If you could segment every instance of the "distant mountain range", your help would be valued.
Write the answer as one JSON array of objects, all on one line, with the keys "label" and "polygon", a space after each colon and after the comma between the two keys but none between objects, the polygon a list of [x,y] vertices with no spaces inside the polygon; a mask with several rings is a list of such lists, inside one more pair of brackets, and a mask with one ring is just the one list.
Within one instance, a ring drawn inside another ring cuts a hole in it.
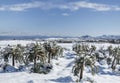
[{"label": "distant mountain range", "polygon": [[120,39],[120,35],[105,35],[93,37],[88,35],[84,35],[86,36],[82,36],[79,38],[86,39]]},{"label": "distant mountain range", "polygon": [[120,39],[120,35],[101,35],[103,36],[99,36],[96,38],[107,39]]},{"label": "distant mountain range", "polygon": [[18,40],[16,39],[20,40],[24,40],[27,39],[25,40],[32,39],[32,40],[35,39],[41,39],[54,38],[74,38],[76,37],[64,36],[43,36],[45,35],[41,36],[43,35],[31,36],[2,36],[4,35],[0,36],[0,40]]},{"label": "distant mountain range", "polygon": [[76,38],[84,40],[88,40],[99,39],[120,39],[120,35],[105,35],[93,37],[89,35],[80,36],[80,37],[66,36],[55,36],[41,35],[24,35],[26,34],[22,35],[16,35],[6,34],[8,35],[4,34],[0,34],[0,40],[4,40],[17,39],[21,39],[19,40],[26,39],[41,39],[54,38],[73,38],[71,39],[75,38],[76,40]]}]

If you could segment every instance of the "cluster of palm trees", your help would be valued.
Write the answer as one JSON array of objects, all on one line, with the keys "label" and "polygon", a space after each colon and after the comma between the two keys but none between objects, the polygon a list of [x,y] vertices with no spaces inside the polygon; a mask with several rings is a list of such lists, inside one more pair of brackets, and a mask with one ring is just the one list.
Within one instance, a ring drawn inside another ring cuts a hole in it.
[{"label": "cluster of palm trees", "polygon": [[84,69],[85,66],[89,66],[91,68],[91,72],[93,75],[98,72],[98,68],[95,64],[96,62],[100,62],[99,63],[104,60],[104,62],[105,60],[107,64],[110,65],[111,69],[114,70],[115,70],[117,65],[120,65],[120,49],[119,45],[118,47],[115,47],[111,46],[111,45],[106,48],[102,47],[97,50],[96,51],[96,46],[94,45],[88,45],[84,43],[80,44],[82,43],[78,43],[74,45],[73,46],[73,51],[77,52],[76,53],[76,56],[75,65],[74,65],[72,70],[75,76],[79,76],[79,80],[80,82],[83,77],[83,73]]},{"label": "cluster of palm trees", "polygon": [[15,61],[21,63],[23,58],[23,47],[19,44],[15,46],[11,46],[9,45],[2,50],[1,53],[2,58],[3,56],[4,62],[8,63],[11,57],[12,61],[12,65],[15,66]]},{"label": "cluster of palm trees", "polygon": [[49,65],[51,64],[51,59],[56,58],[56,59],[60,56],[62,56],[63,52],[63,48],[60,46],[55,43],[57,42],[46,42],[42,44],[38,42],[36,43],[27,44],[26,46],[21,46],[23,45],[19,44],[13,46],[9,45],[1,50],[1,56],[5,63],[9,63],[9,61],[12,62],[12,66],[15,66],[15,63],[24,64],[26,66],[27,66],[31,63],[33,63],[33,66],[32,71],[36,73],[39,73],[40,69],[39,71],[40,67],[42,67],[46,64],[50,64]]},{"label": "cluster of palm trees", "polygon": [[93,45],[90,46],[86,44],[75,44],[73,47],[73,51],[75,51],[77,55],[75,62],[75,65],[74,65],[72,70],[75,76],[78,76],[79,73],[79,80],[80,82],[83,77],[83,73],[84,69],[85,66],[89,66],[91,69],[92,74],[94,75],[95,72],[97,72],[97,67],[95,65],[96,58],[94,53],[96,49],[97,48]]},{"label": "cluster of palm trees", "polygon": [[45,47],[45,52],[48,57],[48,63],[50,63],[51,59],[58,59],[58,56],[63,56],[63,48],[62,47],[57,45],[56,42],[51,42],[53,43],[49,42],[47,43],[46,41],[43,45],[44,49]]},{"label": "cluster of palm trees", "polygon": [[107,49],[107,50],[109,54],[109,56],[107,58],[107,64],[111,66],[112,70],[115,70],[117,65],[120,65],[120,47],[118,46],[119,47],[115,47],[109,46]]}]

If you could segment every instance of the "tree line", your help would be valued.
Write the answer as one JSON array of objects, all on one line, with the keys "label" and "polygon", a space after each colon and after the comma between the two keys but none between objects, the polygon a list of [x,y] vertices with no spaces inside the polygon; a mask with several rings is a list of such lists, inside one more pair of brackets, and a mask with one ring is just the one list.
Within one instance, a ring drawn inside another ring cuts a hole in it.
[{"label": "tree line", "polygon": [[[21,46],[23,45],[19,44],[13,46],[9,45],[6,47],[2,48],[0,53],[1,59],[4,63],[3,69],[5,70],[5,68],[11,61],[12,66],[15,66],[17,62],[18,63],[24,65],[27,67],[28,66],[30,66],[28,65],[32,63],[33,65],[33,67],[31,69],[32,72],[37,73],[48,73],[52,67],[51,60],[54,59],[59,59],[57,58],[63,56],[63,48],[60,46],[56,44],[58,43],[54,42],[47,42],[47,41],[43,43],[36,42],[36,43],[27,44],[26,46]],[[44,68],[47,68],[45,69],[49,71],[45,71],[44,72]]]},{"label": "tree line", "polygon": [[106,48],[108,49],[106,49],[103,47],[102,47],[98,49],[95,48],[98,48],[94,45],[88,45],[84,43],[77,43],[73,45],[73,51],[75,51],[76,55],[76,57],[74,65],[72,71],[74,74],[74,75],[79,77],[79,80],[80,82],[83,77],[83,75],[84,67],[88,67],[89,66],[91,68],[90,71],[92,74],[92,75],[96,75],[94,74],[99,72],[99,69],[95,63],[98,62],[99,64],[102,60],[106,61],[106,62],[114,72],[117,68],[116,69],[117,65],[120,65],[120,47],[118,46],[119,47],[114,47],[111,45]]}]

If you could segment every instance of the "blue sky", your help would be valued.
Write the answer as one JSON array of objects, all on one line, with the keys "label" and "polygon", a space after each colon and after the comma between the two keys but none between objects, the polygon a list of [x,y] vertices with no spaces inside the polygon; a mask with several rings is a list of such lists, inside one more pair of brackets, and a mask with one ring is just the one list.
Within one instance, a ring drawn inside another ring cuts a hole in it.
[{"label": "blue sky", "polygon": [[89,35],[96,36],[105,34],[108,35],[120,35],[120,0],[0,0],[0,33],[12,33],[17,35],[18,34],[31,34],[38,35],[36,34],[53,35],[61,35],[74,36]]}]

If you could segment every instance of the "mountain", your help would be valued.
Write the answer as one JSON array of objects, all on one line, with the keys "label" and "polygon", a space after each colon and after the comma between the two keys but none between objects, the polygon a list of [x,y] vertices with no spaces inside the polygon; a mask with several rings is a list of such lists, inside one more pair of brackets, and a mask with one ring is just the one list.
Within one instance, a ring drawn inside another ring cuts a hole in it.
[{"label": "mountain", "polygon": [[83,35],[85,36],[81,36],[80,38],[84,39],[88,39],[95,38],[89,35]]},{"label": "mountain", "polygon": [[96,38],[101,39],[120,39],[120,35],[104,35],[100,36],[96,37]]},{"label": "mountain", "polygon": [[120,39],[120,35],[105,35],[93,37],[89,35],[80,36],[80,37],[71,36],[67,36],[63,35],[65,36],[53,35],[48,35],[37,33],[31,33],[27,32],[29,33],[24,32],[20,32],[16,33],[17,32],[13,33],[15,32],[0,32],[0,40],[4,40],[17,39],[21,39],[19,40],[26,39],[40,39],[53,38],[53,39],[56,38],[61,38],[68,39],[68,38],[76,40],[78,39],[81,40],[100,40],[98,39],[102,40],[100,39],[105,40],[103,39],[107,40],[116,39]]}]

